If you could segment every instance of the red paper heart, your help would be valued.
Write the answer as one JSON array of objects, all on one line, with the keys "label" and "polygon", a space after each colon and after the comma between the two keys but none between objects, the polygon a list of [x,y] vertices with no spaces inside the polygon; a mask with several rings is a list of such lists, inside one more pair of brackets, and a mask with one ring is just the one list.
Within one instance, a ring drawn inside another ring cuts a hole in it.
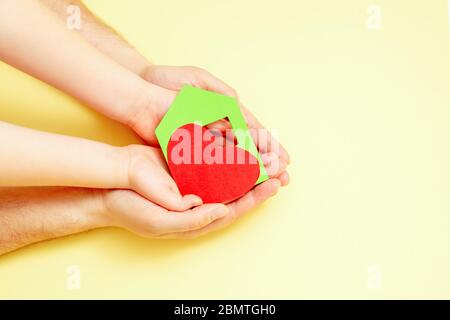
[{"label": "red paper heart", "polygon": [[226,203],[234,200],[242,196],[252,189],[260,174],[260,169],[257,159],[247,151],[232,144],[218,145],[215,141],[215,136],[207,129],[195,124],[188,124],[177,129],[172,136],[169,142],[167,152],[169,169],[182,195],[191,194],[198,195],[206,203]]}]

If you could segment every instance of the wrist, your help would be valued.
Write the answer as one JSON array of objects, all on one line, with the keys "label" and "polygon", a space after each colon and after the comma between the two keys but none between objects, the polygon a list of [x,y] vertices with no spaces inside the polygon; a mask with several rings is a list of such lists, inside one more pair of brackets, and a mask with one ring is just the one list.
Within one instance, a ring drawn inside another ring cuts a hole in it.
[{"label": "wrist", "polygon": [[157,143],[154,131],[159,123],[166,113],[176,96],[176,92],[163,88],[142,80],[143,84],[131,94],[126,105],[126,118],[122,122],[136,132],[139,136],[152,145],[156,145]]},{"label": "wrist", "polygon": [[84,221],[87,226],[87,229],[92,229],[113,226],[113,221],[111,217],[105,204],[105,193],[110,192],[110,190],[100,189],[85,189],[86,194],[87,192],[87,197],[85,197],[84,206],[81,212]]},{"label": "wrist", "polygon": [[143,145],[129,145],[120,148],[120,152],[122,153],[122,166],[123,164],[122,173],[122,186],[118,189],[126,189],[136,191],[137,187],[135,182],[139,175],[143,174],[142,170],[139,169],[142,167],[135,165],[144,162],[146,163],[149,160],[143,156],[148,147]]},{"label": "wrist", "polygon": [[116,167],[115,174],[114,178],[116,182],[113,188],[116,189],[131,189],[130,176],[130,164],[132,160],[132,145],[129,146],[115,147],[114,154],[114,160],[116,164],[115,167]]}]

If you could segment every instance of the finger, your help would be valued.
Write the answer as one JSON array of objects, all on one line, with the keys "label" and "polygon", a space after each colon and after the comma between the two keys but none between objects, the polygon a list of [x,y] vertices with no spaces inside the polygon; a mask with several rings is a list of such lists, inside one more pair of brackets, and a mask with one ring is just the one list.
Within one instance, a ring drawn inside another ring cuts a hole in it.
[{"label": "finger", "polygon": [[262,148],[262,152],[266,152],[273,151],[277,152],[280,156],[285,159],[288,164],[290,163],[290,158],[288,153],[286,150],[273,136],[256,118],[248,109],[241,105],[241,109],[252,135],[255,140],[255,144],[257,144],[259,148]]},{"label": "finger", "polygon": [[282,145],[278,141],[271,133],[270,131],[265,128],[261,127],[262,128],[256,128],[254,127],[249,129],[251,135],[260,153],[265,153],[274,152],[278,154],[281,160],[282,158],[286,164],[290,164],[290,159],[289,155]]},{"label": "finger", "polygon": [[161,66],[152,66],[146,70],[144,78],[148,81],[171,90],[179,91],[186,84],[233,97],[238,98],[236,91],[230,86],[207,71],[201,68],[185,66],[183,67]]},{"label": "finger", "polygon": [[202,69],[197,69],[197,71],[195,72],[197,80],[199,81],[199,86],[207,90],[212,91],[232,97],[237,98],[238,100],[238,95],[236,91],[230,86],[223,81],[213,75],[207,71]]},{"label": "finger", "polygon": [[281,186],[287,186],[290,182],[290,177],[287,171],[285,171],[281,173],[277,178],[281,182]]},{"label": "finger", "polygon": [[236,201],[230,204],[230,208],[236,219],[238,218],[246,212],[262,203],[269,198],[276,194],[281,184],[278,179],[270,179],[259,185],[250,192],[243,197]]},{"label": "finger", "polygon": [[215,221],[229,214],[230,210],[226,205],[220,204],[207,204],[184,212],[169,212],[162,215],[161,216],[158,221],[158,228],[163,234],[180,233],[191,231],[203,228]]},{"label": "finger", "polygon": [[147,81],[161,87],[171,90],[175,91],[179,91],[185,85],[192,85],[193,80],[194,78],[189,70],[189,67],[168,66],[160,65],[152,65],[148,67],[144,73],[143,78]]},{"label": "finger", "polygon": [[227,121],[223,119],[222,119],[207,125],[208,130],[209,129],[217,130],[221,132],[231,129],[231,124]]},{"label": "finger", "polygon": [[[242,110],[248,114],[245,117],[248,123],[249,131],[258,150],[261,154],[266,153],[272,152],[278,154],[280,159],[280,171],[274,171],[274,174],[271,176],[276,176],[280,172],[290,163],[290,157],[285,149],[272,134],[272,133],[261,125],[258,121],[249,111],[245,111],[245,108]],[[209,125],[208,124],[208,128],[216,130],[223,132],[231,132],[231,124],[227,121],[220,120]]]},{"label": "finger", "polygon": [[220,218],[206,226],[200,229],[193,231],[178,233],[171,233],[159,236],[159,238],[168,239],[172,239],[176,238],[181,239],[186,239],[195,238],[226,227],[233,223],[237,219],[254,207],[260,204],[276,194],[281,183],[276,179],[271,179],[257,186],[243,197],[229,205],[230,213],[222,218]]},{"label": "finger", "polygon": [[196,195],[191,194],[182,196],[178,190],[177,185],[169,185],[163,188],[152,188],[151,194],[148,198],[152,201],[168,210],[170,210],[182,212],[197,206],[202,205],[202,199]]},{"label": "finger", "polygon": [[133,185],[133,189],[137,191],[149,200],[169,210],[178,211],[184,211],[196,206],[200,205],[203,203],[201,198],[195,195],[181,195],[175,182],[163,166],[161,166],[157,171],[153,171],[151,175],[139,175],[138,181]]},{"label": "finger", "polygon": [[285,159],[280,158],[278,154],[274,152],[271,152],[267,153],[260,153],[261,159],[265,167],[267,174],[272,178],[278,177],[281,173],[285,171],[288,165]]}]

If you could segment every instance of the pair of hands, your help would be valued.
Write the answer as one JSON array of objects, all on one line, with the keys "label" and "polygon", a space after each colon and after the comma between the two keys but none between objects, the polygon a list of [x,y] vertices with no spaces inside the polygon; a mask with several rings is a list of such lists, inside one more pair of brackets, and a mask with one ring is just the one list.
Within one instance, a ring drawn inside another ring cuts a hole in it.
[{"label": "pair of hands", "polygon": [[[250,112],[242,106],[242,110],[271,179],[257,186],[242,198],[230,204],[203,205],[198,197],[191,195],[182,197],[168,172],[154,133],[182,85],[190,85],[236,97],[236,91],[206,71],[197,68],[150,66],[147,60],[108,27],[99,22],[80,1],[58,0],[33,1],[27,0],[0,1],[0,60],[25,72],[72,96],[97,111],[132,128],[150,146],[130,146],[119,148],[84,139],[61,136],[0,123],[2,153],[0,186],[17,187],[39,187],[54,186],[82,188],[83,197],[80,201],[84,204],[86,194],[93,207],[85,207],[67,199],[65,194],[54,200],[56,204],[55,216],[48,214],[36,219],[38,232],[29,232],[31,215],[13,215],[18,227],[12,234],[24,237],[33,233],[37,236],[20,243],[29,243],[54,236],[53,232],[46,233],[39,226],[46,221],[59,236],[105,225],[124,227],[146,236],[180,237],[197,235],[225,225],[275,193],[279,187],[288,183],[289,177],[285,170],[289,160],[287,153],[269,134],[259,135],[265,130]],[[67,6],[76,3],[81,10],[84,21],[82,30],[76,33],[67,28]],[[73,212],[78,223],[56,223],[54,219],[63,215],[71,217]],[[218,129],[227,127],[227,122],[219,122],[210,126]],[[36,201],[36,206],[45,205],[38,210],[48,212],[45,201]],[[82,224],[93,218],[92,224]],[[71,205],[62,210],[64,203]]]},{"label": "pair of hands", "polygon": [[[214,204],[202,205],[201,199],[194,195],[181,196],[175,183],[168,172],[161,150],[156,148],[158,144],[154,133],[155,129],[170,106],[178,91],[186,84],[238,98],[237,93],[232,88],[203,69],[188,67],[151,66],[141,75],[148,83],[140,93],[138,99],[124,112],[120,121],[127,124],[151,146],[135,145],[124,147],[129,158],[128,177],[128,187],[138,193],[125,190],[102,191],[103,204],[108,214],[108,224],[121,226],[144,236],[164,238],[178,238],[195,237],[226,226],[243,214],[275,194],[280,186],[289,184],[289,176],[285,169],[289,163],[289,156],[283,147],[268,132],[262,135],[257,132],[265,129],[247,109],[242,106],[242,110],[270,177],[269,180],[257,186],[243,197],[229,204]],[[218,128],[228,125],[221,122],[211,125]]]}]

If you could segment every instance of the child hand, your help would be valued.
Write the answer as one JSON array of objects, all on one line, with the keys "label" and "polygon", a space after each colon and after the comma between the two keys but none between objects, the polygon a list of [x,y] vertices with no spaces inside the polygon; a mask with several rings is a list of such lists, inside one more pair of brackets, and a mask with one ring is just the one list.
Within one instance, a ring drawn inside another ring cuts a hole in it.
[{"label": "child hand", "polygon": [[142,74],[143,79],[146,80],[139,88],[133,91],[132,97],[129,98],[127,117],[126,121],[121,121],[126,123],[140,136],[147,142],[154,146],[159,146],[154,133],[155,129],[166,113],[181,88],[186,85],[197,87],[237,98],[237,94],[235,90],[205,70],[194,67],[185,67],[163,66],[151,65]]},{"label": "child hand", "polygon": [[149,200],[169,210],[176,211],[184,211],[202,204],[201,198],[195,195],[188,195],[182,196],[179,191],[176,184],[167,171],[167,167],[160,149],[141,145],[133,145],[124,147],[128,155],[128,172],[129,188],[135,191]]}]

